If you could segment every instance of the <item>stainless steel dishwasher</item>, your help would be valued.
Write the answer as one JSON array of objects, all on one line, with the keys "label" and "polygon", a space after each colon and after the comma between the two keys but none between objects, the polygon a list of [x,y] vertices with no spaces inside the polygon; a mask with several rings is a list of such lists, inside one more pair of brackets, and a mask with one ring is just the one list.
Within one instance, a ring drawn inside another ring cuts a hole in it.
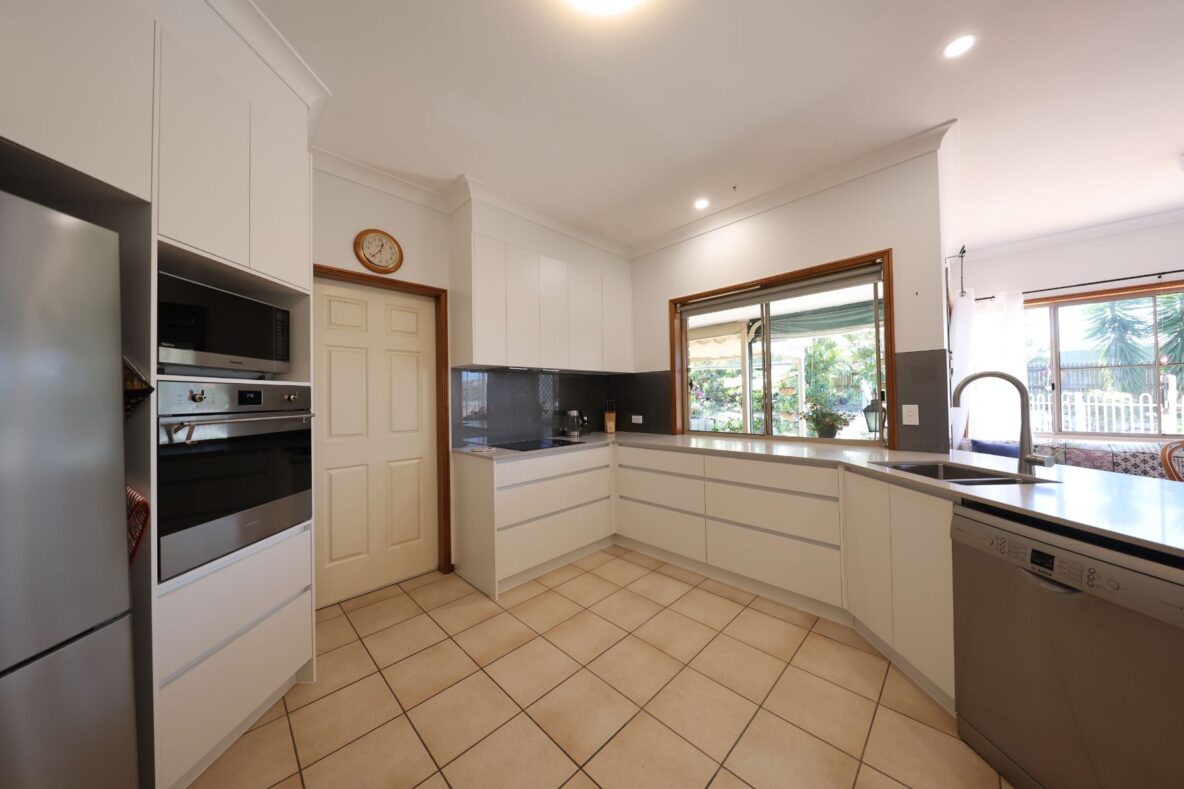
[{"label": "stainless steel dishwasher", "polygon": [[1176,557],[1047,524],[992,514],[956,506],[952,527],[955,612],[956,701],[958,729],[964,739],[1016,787],[1063,789],[1184,787],[1184,569]]}]

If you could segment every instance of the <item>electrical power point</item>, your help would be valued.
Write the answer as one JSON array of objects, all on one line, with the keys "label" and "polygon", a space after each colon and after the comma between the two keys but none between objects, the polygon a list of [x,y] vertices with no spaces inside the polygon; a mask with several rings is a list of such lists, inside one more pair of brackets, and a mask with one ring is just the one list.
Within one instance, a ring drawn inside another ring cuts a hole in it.
[{"label": "electrical power point", "polygon": [[902,405],[902,424],[906,426],[919,426],[919,409],[918,405],[912,404]]},{"label": "electrical power point", "polygon": [[631,424],[643,424],[643,415],[633,414],[635,415],[631,415]]}]

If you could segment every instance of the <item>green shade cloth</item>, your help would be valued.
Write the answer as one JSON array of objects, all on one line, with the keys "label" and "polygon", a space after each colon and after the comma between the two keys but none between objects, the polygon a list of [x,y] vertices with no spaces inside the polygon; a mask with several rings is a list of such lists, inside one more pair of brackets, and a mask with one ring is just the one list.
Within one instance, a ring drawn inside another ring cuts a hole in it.
[{"label": "green shade cloth", "polygon": [[[810,311],[775,316],[771,318],[773,339],[780,339],[835,334],[874,327],[875,321],[875,312],[872,300],[864,302],[828,307]],[[884,302],[880,300],[880,315],[882,320]],[[760,337],[760,326],[756,330],[756,337]]]}]

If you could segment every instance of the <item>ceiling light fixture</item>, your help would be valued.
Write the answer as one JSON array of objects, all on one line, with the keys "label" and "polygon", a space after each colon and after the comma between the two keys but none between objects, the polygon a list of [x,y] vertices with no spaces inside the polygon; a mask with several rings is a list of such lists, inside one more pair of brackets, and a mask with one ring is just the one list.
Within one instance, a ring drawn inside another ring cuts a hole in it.
[{"label": "ceiling light fixture", "polygon": [[971,34],[967,34],[959,37],[950,42],[943,50],[943,55],[947,58],[953,59],[961,56],[968,52],[974,45],[976,40],[975,36]]},{"label": "ceiling light fixture", "polygon": [[606,16],[619,14],[629,10],[640,4],[642,0],[568,0],[569,3],[580,10],[593,15]]},{"label": "ceiling light fixture", "polygon": [[700,198],[695,200],[693,205],[695,209],[699,210],[703,210],[709,207],[710,203],[708,199],[704,198]]}]

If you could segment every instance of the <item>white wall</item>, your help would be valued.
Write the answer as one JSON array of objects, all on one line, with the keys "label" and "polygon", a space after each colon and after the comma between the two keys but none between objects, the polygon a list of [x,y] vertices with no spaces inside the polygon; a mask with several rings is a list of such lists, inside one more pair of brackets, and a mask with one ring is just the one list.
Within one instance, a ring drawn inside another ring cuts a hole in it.
[{"label": "white wall", "polygon": [[[979,297],[1010,290],[1022,291],[1064,287],[1080,283],[1122,277],[1131,277],[1184,268],[1184,211],[1172,214],[1125,222],[969,254],[965,265],[966,286]],[[952,281],[957,286],[957,263],[953,260]],[[1117,287],[1135,282],[1098,286],[1094,287]],[[1171,279],[1184,279],[1184,274],[1175,274]]]},{"label": "white wall", "polygon": [[398,279],[442,288],[449,288],[449,256],[448,215],[383,191],[319,170],[313,170],[313,207],[314,263],[364,273],[372,273],[358,262],[353,252],[353,241],[362,229],[375,228],[387,231],[398,240],[404,251],[404,264],[393,276]]},{"label": "white wall", "polygon": [[780,206],[641,257],[633,263],[635,370],[669,370],[668,302],[672,298],[889,248],[893,250],[896,339],[897,353],[945,348],[938,154],[934,151]]}]

